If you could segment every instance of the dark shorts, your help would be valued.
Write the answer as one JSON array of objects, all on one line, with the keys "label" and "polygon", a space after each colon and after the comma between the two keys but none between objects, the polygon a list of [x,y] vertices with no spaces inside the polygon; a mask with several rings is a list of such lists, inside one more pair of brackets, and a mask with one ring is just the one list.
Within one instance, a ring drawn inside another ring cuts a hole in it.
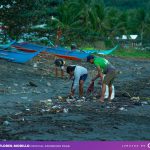
[{"label": "dark shorts", "polygon": [[85,74],[81,76],[80,79],[81,80],[85,81],[88,75],[89,74]]},{"label": "dark shorts", "polygon": [[63,65],[63,60],[61,59],[56,59],[54,63],[57,67],[62,67]]},{"label": "dark shorts", "polygon": [[107,85],[112,85],[115,78],[116,78],[117,72],[118,71],[114,70],[112,71],[107,73],[104,78],[103,83],[105,83]]}]

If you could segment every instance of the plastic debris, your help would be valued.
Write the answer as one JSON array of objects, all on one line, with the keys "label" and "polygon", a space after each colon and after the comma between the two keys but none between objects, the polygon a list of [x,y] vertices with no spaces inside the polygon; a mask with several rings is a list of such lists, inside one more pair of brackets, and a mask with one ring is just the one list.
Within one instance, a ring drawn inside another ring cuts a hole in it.
[{"label": "plastic debris", "polygon": [[93,96],[93,100],[96,100],[98,98],[94,97]]},{"label": "plastic debris", "polygon": [[51,99],[47,99],[45,102],[46,105],[48,106],[52,106],[53,104],[52,100]]},{"label": "plastic debris", "polygon": [[14,115],[21,115],[22,113],[23,112],[19,112]]},{"label": "plastic debris", "polygon": [[148,105],[148,102],[146,101],[140,102],[144,105]]},{"label": "plastic debris", "polygon": [[46,110],[45,109],[41,109],[41,112],[45,112]]},{"label": "plastic debris", "polygon": [[52,102],[52,100],[51,99],[47,99],[48,102]]},{"label": "plastic debris", "polygon": [[21,121],[25,121],[24,116],[22,119],[21,117]]},{"label": "plastic debris", "polygon": [[33,66],[36,70],[37,67],[37,63],[34,63]]},{"label": "plastic debris", "polygon": [[18,84],[16,83],[14,83],[14,86],[18,86]]},{"label": "plastic debris", "polygon": [[126,111],[128,110],[123,107],[122,107],[118,109],[121,111]]},{"label": "plastic debris", "polygon": [[79,104],[74,105],[77,107],[81,107],[83,105]]},{"label": "plastic debris", "polygon": [[60,100],[64,99],[60,96],[58,96],[58,99]]},{"label": "plastic debris", "polygon": [[23,70],[21,68],[17,68],[18,72],[19,71]]},{"label": "plastic debris", "polygon": [[56,105],[52,106],[52,109],[61,109],[61,106],[59,105]]},{"label": "plastic debris", "polygon": [[75,102],[80,103],[81,103],[85,101],[86,100],[80,99]]},{"label": "plastic debris", "polygon": [[49,82],[47,82],[47,86],[51,86],[51,83]]},{"label": "plastic debris", "polygon": [[21,97],[21,99],[26,100],[29,98],[27,97]]},{"label": "plastic debris", "polygon": [[83,96],[83,97],[80,98],[83,100],[87,99]]},{"label": "plastic debris", "polygon": [[68,113],[69,109],[68,111],[68,108],[64,108],[63,111],[64,113]]},{"label": "plastic debris", "polygon": [[66,99],[67,103],[70,103],[75,101],[75,99],[72,99],[68,98]]},{"label": "plastic debris", "polygon": [[2,124],[7,126],[11,123],[10,122],[6,120],[7,121],[2,122],[4,123]]},{"label": "plastic debris", "polygon": [[141,99],[138,97],[131,97],[131,100],[135,101],[139,101]]},{"label": "plastic debris", "polygon": [[111,106],[106,106],[107,109],[111,108],[109,107]]}]

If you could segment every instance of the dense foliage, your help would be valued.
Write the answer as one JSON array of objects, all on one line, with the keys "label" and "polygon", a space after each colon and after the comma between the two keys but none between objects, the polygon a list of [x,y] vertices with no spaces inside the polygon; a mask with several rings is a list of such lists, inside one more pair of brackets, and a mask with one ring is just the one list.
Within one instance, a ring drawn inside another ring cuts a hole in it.
[{"label": "dense foliage", "polygon": [[149,11],[150,5],[150,1],[148,0],[104,0],[104,1],[107,7],[108,6],[116,7],[122,10],[132,9],[143,8],[147,10],[148,11]]},{"label": "dense foliage", "polygon": [[91,41],[91,40],[100,39],[107,41],[113,41],[116,36],[135,34],[139,35],[141,42],[145,39],[150,39],[150,14],[149,14],[150,2],[147,0],[122,0],[74,0],[28,0],[24,1],[16,0],[1,0],[1,4],[0,11],[1,14],[0,19],[3,24],[8,26],[8,33],[13,37],[17,37],[21,35],[21,33],[30,31],[32,26],[38,24],[47,23],[48,27],[44,33],[47,32],[56,33],[57,28],[60,27],[62,30],[66,41],[73,40],[85,39]]}]

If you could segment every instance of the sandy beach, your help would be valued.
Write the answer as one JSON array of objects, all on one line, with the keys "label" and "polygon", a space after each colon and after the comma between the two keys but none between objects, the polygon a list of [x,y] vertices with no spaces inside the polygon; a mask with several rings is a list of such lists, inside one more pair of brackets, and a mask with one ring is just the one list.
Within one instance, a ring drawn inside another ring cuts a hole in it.
[{"label": "sandy beach", "polygon": [[[51,56],[49,59],[40,59],[40,60],[35,68],[35,63],[37,63],[37,57],[25,64],[19,64],[0,59],[0,107],[1,105],[0,114],[0,141],[8,140],[38,140],[43,141],[47,140],[51,141],[78,140],[106,141],[123,140],[129,140],[134,141],[143,140],[150,140],[150,87],[150,60],[122,59],[124,58],[111,57],[107,58],[118,70],[120,72],[114,83],[115,89],[115,98],[110,105],[106,100],[104,104],[99,103],[100,86],[97,82],[95,85],[95,92],[87,97],[83,100],[77,98],[74,102],[67,98],[68,93],[69,94],[72,81],[71,82],[65,73],[65,79],[58,77],[57,79],[54,74],[54,60]],[[65,64],[76,64],[81,65],[87,68],[89,72],[89,75],[84,87],[86,91],[92,77],[96,72],[94,66],[85,62],[71,61],[67,60]],[[78,95],[78,91],[76,91],[76,98]]]}]

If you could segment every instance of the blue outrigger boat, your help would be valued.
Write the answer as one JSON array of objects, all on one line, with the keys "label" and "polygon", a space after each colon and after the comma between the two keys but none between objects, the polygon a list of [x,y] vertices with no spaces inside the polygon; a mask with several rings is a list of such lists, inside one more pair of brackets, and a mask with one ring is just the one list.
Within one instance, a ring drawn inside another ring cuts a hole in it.
[{"label": "blue outrigger boat", "polygon": [[54,55],[55,56],[60,57],[66,59],[75,60],[79,60],[86,59],[87,56],[94,53],[97,54],[107,55],[111,53],[115,50],[117,49],[118,45],[111,49],[107,50],[78,50],[72,51],[63,47],[50,47],[34,44],[25,42],[23,43],[15,43],[11,44],[11,45],[21,51],[14,51],[16,52],[11,51],[7,51],[1,48],[0,49],[0,58],[8,59],[9,60],[13,62],[22,63],[24,63],[28,61],[37,55],[41,52],[44,51]]},{"label": "blue outrigger boat", "polygon": [[29,43],[25,42],[27,43],[14,43],[12,46],[16,48],[21,51],[26,51],[24,52],[32,53],[38,51],[42,48],[46,49],[43,51],[45,51],[58,57],[64,58],[65,59],[76,60],[80,60],[85,58],[90,54],[88,54],[84,52],[76,51],[72,51],[63,47],[48,47],[40,45]]},{"label": "blue outrigger boat", "polygon": [[38,51],[32,53],[17,51],[18,50],[14,51],[2,49],[0,49],[0,58],[9,60],[10,61],[18,63],[25,63],[30,60],[34,57],[36,56],[41,52],[47,49],[45,48],[47,47],[39,47],[41,48],[37,47],[39,48]]},{"label": "blue outrigger boat", "polygon": [[17,41],[11,41],[10,43],[6,44],[0,44],[0,49],[8,49],[6,48],[12,47],[10,46],[16,42]]}]

